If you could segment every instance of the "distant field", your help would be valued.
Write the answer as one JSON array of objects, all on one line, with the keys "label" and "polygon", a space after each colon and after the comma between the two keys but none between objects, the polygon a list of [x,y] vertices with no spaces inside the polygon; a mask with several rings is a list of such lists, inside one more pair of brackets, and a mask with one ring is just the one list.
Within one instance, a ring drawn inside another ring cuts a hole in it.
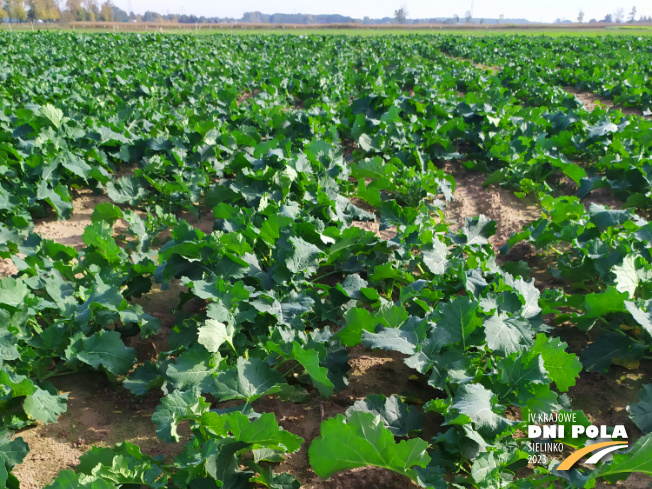
[{"label": "distant field", "polygon": [[160,24],[97,23],[76,23],[65,26],[57,24],[32,25],[28,24],[16,25],[0,24],[0,30],[31,31],[75,31],[87,33],[130,32],[191,33],[201,34],[224,33],[257,34],[278,34],[295,33],[299,35],[305,34],[358,35],[393,35],[441,33],[477,36],[488,36],[511,34],[527,35],[572,36],[632,35],[647,36],[652,35],[652,25],[638,26],[619,25],[605,26],[574,25],[561,27],[555,25],[533,26],[525,26],[505,25],[501,26],[476,24],[470,27],[438,25],[408,27],[388,26],[348,26],[336,25],[332,27],[321,26],[281,25],[276,26],[246,25],[227,26],[220,24]]}]

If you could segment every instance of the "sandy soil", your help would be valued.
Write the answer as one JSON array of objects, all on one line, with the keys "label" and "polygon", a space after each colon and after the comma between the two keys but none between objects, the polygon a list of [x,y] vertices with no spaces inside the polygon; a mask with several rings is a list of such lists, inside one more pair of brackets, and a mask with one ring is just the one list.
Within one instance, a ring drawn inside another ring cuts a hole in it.
[{"label": "sandy soil", "polygon": [[[380,217],[375,208],[367,203],[367,202],[357,197],[352,197],[348,199],[352,204],[368,212],[376,214],[376,221],[353,221],[351,225],[373,233],[377,236],[388,241],[397,236],[397,230],[396,226],[391,226],[388,228],[381,231],[380,228]],[[365,179],[369,184],[370,179]]]},{"label": "sandy soil", "polygon": [[587,111],[593,111],[599,104],[604,106],[611,110],[619,110],[626,115],[635,115],[643,117],[643,113],[640,109],[633,107],[628,107],[618,104],[614,104],[613,100],[607,99],[599,96],[591,92],[583,91],[571,86],[564,86],[563,89],[568,93],[574,95],[577,99],[581,101]]},{"label": "sandy soil", "polygon": [[469,62],[473,67],[480,69],[484,71],[491,71],[494,75],[502,70],[499,66],[491,66],[480,63],[468,58],[461,57],[455,56],[445,51],[441,51],[444,55],[448,57],[456,60]]},{"label": "sandy soil", "polygon": [[353,221],[351,225],[374,233],[377,236],[385,240],[390,240],[394,238],[397,234],[397,230],[395,226],[391,226],[390,228],[380,231],[380,224],[379,219],[375,221]]},{"label": "sandy soil", "polygon": [[35,220],[35,226],[34,231],[44,238],[53,240],[62,244],[78,248],[83,247],[82,235],[85,227],[91,224],[91,216],[96,206],[101,203],[112,202],[105,194],[96,195],[89,190],[77,191],[74,200],[74,206],[71,218],[67,220],[63,220],[41,219]]},{"label": "sandy soil", "polygon": [[490,240],[494,245],[502,244],[514,233],[521,230],[523,226],[541,216],[541,211],[537,205],[515,196],[513,191],[493,185],[488,187],[483,187],[483,183],[486,178],[485,174],[467,171],[461,164],[454,162],[448,162],[443,169],[454,176],[456,183],[454,194],[454,201],[448,203],[445,213],[447,219],[456,229],[464,226],[464,218],[476,216],[482,214],[498,223],[496,233]]},{"label": "sandy soil", "polygon": [[0,278],[3,277],[10,276],[18,272],[18,270],[10,259],[0,259]]},{"label": "sandy soil", "polygon": [[253,90],[248,90],[243,92],[239,94],[236,100],[237,104],[240,105],[245,102],[261,93],[262,90],[260,88],[256,88]]},{"label": "sandy soil", "polygon": [[69,394],[68,409],[55,424],[35,426],[18,433],[29,445],[31,450],[24,462],[15,468],[14,472],[21,482],[21,489],[39,489],[50,483],[62,469],[72,469],[77,465],[79,457],[93,446],[112,446],[122,441],[127,441],[138,444],[149,455],[163,455],[169,458],[180,451],[177,445],[166,445],[155,436],[155,427],[150,418],[160,398],[154,396],[150,396],[139,402],[134,399],[123,389],[110,385],[105,375],[98,373],[86,373],[82,375],[72,375],[58,378],[53,381],[60,392]]}]

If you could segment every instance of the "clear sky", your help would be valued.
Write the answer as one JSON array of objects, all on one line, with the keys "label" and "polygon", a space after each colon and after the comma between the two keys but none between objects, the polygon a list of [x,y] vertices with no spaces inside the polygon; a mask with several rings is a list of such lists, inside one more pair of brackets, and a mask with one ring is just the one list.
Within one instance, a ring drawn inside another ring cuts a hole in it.
[{"label": "clear sky", "polygon": [[156,11],[162,14],[171,13],[179,13],[209,16],[240,18],[245,11],[259,11],[270,14],[277,13],[338,14],[359,18],[366,16],[374,18],[391,17],[394,11],[402,6],[406,8],[410,18],[450,17],[456,14],[463,18],[466,11],[471,10],[475,18],[497,18],[501,13],[507,18],[525,18],[532,21],[545,22],[553,22],[558,18],[576,21],[579,10],[585,11],[585,22],[593,18],[600,20],[607,14],[623,8],[626,19],[635,4],[639,15],[652,15],[652,0],[463,0],[459,1],[425,0],[331,0],[327,2],[312,0],[242,0],[238,1],[202,0],[113,0],[115,5],[125,10],[141,14],[148,10]]}]

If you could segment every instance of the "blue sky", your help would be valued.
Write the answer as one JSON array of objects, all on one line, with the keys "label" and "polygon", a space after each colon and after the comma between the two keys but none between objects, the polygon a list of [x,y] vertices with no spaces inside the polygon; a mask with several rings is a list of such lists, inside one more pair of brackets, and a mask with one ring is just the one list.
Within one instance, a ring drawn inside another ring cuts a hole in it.
[{"label": "blue sky", "polygon": [[462,18],[467,10],[472,10],[474,17],[497,18],[501,13],[507,18],[526,18],[532,21],[552,22],[558,18],[575,20],[580,10],[585,11],[585,21],[595,18],[599,20],[609,13],[613,13],[621,7],[627,16],[633,5],[637,6],[639,14],[652,15],[652,2],[648,0],[547,0],[543,1],[521,0],[464,0],[455,2],[438,0],[331,0],[327,2],[312,0],[241,0],[237,2],[229,1],[183,0],[114,0],[115,5],[126,10],[130,8],[138,14],[151,9],[160,13],[181,13],[211,16],[240,18],[244,12],[257,10],[266,13],[282,13],[341,14],[359,18],[366,16],[377,18],[393,15],[394,11],[402,6],[406,7],[411,18],[450,17],[456,14]]}]

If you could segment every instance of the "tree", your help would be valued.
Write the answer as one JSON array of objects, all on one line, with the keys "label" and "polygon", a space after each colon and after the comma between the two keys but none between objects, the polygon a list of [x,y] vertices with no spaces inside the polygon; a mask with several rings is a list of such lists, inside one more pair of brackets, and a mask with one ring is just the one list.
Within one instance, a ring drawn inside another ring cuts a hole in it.
[{"label": "tree", "polygon": [[613,16],[614,20],[616,23],[620,23],[623,21],[624,17],[624,9],[622,8],[618,8],[620,9],[617,9]]},{"label": "tree", "polygon": [[[152,23],[160,23],[164,22],[162,17],[159,13],[151,11],[146,11],[143,15],[142,20],[143,22]],[[198,21],[198,19],[195,20]]]},{"label": "tree", "polygon": [[81,4],[81,0],[66,0],[65,5],[65,10],[63,13],[63,19],[64,23],[71,21],[86,21],[86,13]]},{"label": "tree", "polygon": [[81,0],[66,0],[66,10],[70,12],[75,12],[79,6],[80,8],[81,6]]},{"label": "tree", "polygon": [[635,6],[634,5],[629,15],[628,23],[634,23],[637,13],[637,7]]},{"label": "tree", "polygon": [[578,23],[583,23],[585,13],[581,10],[580,10],[577,17]]},{"label": "tree", "polygon": [[87,13],[86,17],[87,17],[86,21],[94,21],[98,19],[100,15],[100,10],[98,0],[83,0],[83,4]]},{"label": "tree", "polygon": [[467,10],[465,13],[465,20],[467,24],[470,24],[472,20],[472,14],[470,10]]},{"label": "tree", "polygon": [[44,0],[44,5],[45,9],[44,16],[43,20],[49,21],[53,21],[57,20],[61,18],[61,12],[57,4],[54,0]]},{"label": "tree", "polygon": [[99,20],[106,22],[114,22],[114,11],[113,6],[111,0],[106,0],[102,5],[99,16]]},{"label": "tree", "polygon": [[27,5],[29,9],[27,14],[27,18],[32,21],[36,20],[53,21],[59,19],[61,14],[54,0],[27,0]]},{"label": "tree", "polygon": [[22,0],[6,0],[5,9],[9,18],[14,20],[25,21],[27,16],[23,4]]},{"label": "tree", "polygon": [[119,8],[120,7],[113,6],[114,22],[128,22],[129,20],[129,14],[125,11]]},{"label": "tree", "polygon": [[396,21],[396,23],[401,24],[405,24],[406,22],[407,16],[407,12],[405,8],[401,6],[401,8],[395,11],[394,13],[394,17]]},{"label": "tree", "polygon": [[2,6],[0,4],[0,22],[4,19],[8,17],[8,13],[4,10]]},{"label": "tree", "polygon": [[499,15],[498,24],[502,23],[502,21],[504,21],[505,16],[503,15],[505,14],[501,14]]},{"label": "tree", "polygon": [[453,20],[455,24],[459,23],[459,17],[456,13],[453,17]]},{"label": "tree", "polygon": [[604,19],[599,22],[606,23],[613,23],[613,18],[612,14],[607,14]]},{"label": "tree", "polygon": [[45,16],[45,6],[43,0],[28,0],[27,3],[29,10],[27,13],[27,17],[30,21],[39,20],[43,20]]}]

